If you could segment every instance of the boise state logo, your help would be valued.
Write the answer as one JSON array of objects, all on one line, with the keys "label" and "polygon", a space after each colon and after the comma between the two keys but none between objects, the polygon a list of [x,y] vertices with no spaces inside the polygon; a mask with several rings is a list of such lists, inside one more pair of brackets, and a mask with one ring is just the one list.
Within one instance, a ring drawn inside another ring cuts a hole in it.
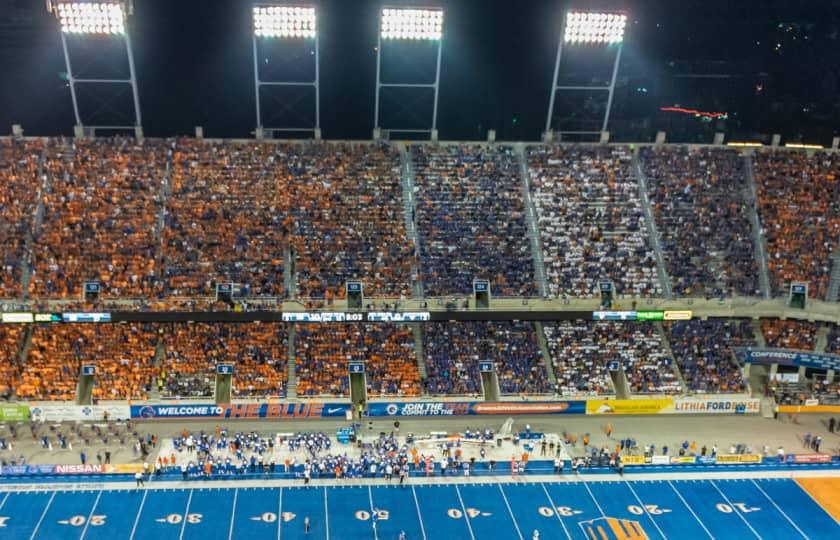
[{"label": "boise state logo", "polygon": [[608,517],[593,519],[594,520],[583,521],[579,523],[586,537],[601,540],[648,540],[648,537],[638,521]]},{"label": "boise state logo", "polygon": [[141,418],[152,418],[156,416],[154,408],[152,406],[146,405],[141,408],[139,412]]},{"label": "boise state logo", "polygon": [[93,411],[92,410],[91,408],[86,406],[87,407],[83,407],[81,410],[82,415],[86,417],[90,417],[91,416]]},{"label": "boise state logo", "polygon": [[386,413],[391,416],[399,414],[398,413],[399,409],[398,405],[393,403],[389,403],[386,407]]}]

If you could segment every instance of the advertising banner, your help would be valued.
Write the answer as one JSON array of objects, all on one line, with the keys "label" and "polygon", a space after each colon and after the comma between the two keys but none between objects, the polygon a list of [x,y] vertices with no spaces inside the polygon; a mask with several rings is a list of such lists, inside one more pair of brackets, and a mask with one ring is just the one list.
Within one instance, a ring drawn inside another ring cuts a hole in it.
[{"label": "advertising banner", "polygon": [[780,413],[840,413],[840,406],[836,405],[818,405],[814,406],[784,405],[779,405],[778,409]]},{"label": "advertising banner", "polygon": [[705,456],[696,456],[695,461],[696,463],[701,464],[715,464],[716,462],[716,456],[707,455]]},{"label": "advertising banner", "polygon": [[671,458],[671,464],[695,464],[696,460],[695,456],[675,456]]},{"label": "advertising banner", "polygon": [[38,475],[53,474],[55,471],[55,465],[20,465],[18,466],[4,466],[0,467],[0,475],[13,475],[17,476],[28,475]]},{"label": "advertising banner", "polygon": [[585,405],[583,401],[563,401],[561,402],[389,402],[374,402],[368,404],[368,413],[370,417],[393,416],[449,416],[472,415],[490,415],[585,414]]},{"label": "advertising banner", "polygon": [[627,455],[625,456],[621,456],[620,459],[621,462],[626,465],[646,465],[646,460],[645,456],[641,455],[635,455],[631,456]]},{"label": "advertising banner", "polygon": [[275,419],[290,418],[306,418],[345,417],[347,411],[351,410],[351,403],[338,403],[307,402],[303,403],[263,403],[219,405],[213,404],[140,405],[131,405],[130,410],[131,418],[148,420],[196,418],[252,419],[261,418]]},{"label": "advertising banner", "polygon": [[738,399],[734,398],[710,399],[683,399],[679,398],[673,400],[673,412],[677,414],[756,414],[760,412],[760,399],[746,398]]},{"label": "advertising banner", "polygon": [[799,454],[793,455],[792,463],[832,463],[832,456],[829,454],[817,454]]},{"label": "advertising banner", "polygon": [[30,410],[27,405],[11,404],[0,404],[0,421],[28,421],[30,414]]},{"label": "advertising banner", "polygon": [[673,401],[670,397],[661,399],[616,400],[590,400],[586,401],[586,414],[590,415],[613,414],[659,414],[673,409]]},{"label": "advertising banner", "polygon": [[70,465],[54,465],[54,474],[100,474],[104,472],[106,465],[96,464],[87,464],[83,465],[79,464],[74,464]]},{"label": "advertising banner", "polygon": [[789,366],[803,366],[816,369],[835,370],[840,370],[840,355],[815,353],[811,352],[794,351],[785,349],[769,349],[743,348],[737,350],[736,354],[740,360],[746,363],[765,364],[777,364]]},{"label": "advertising banner", "polygon": [[30,415],[33,420],[44,422],[81,421],[104,421],[107,414],[108,420],[127,420],[131,418],[129,405],[94,405],[88,406],[67,404],[33,403],[30,409]]},{"label": "advertising banner", "polygon": [[656,465],[665,465],[670,464],[670,457],[666,455],[653,455],[651,458],[651,464]]},{"label": "advertising banner", "polygon": [[720,464],[727,464],[762,463],[762,456],[757,454],[718,454],[715,461]]}]

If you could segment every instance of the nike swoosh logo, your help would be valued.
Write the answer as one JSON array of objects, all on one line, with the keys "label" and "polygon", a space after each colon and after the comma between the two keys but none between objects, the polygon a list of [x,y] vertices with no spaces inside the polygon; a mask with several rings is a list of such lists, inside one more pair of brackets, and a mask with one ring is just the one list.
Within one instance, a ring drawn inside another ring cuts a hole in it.
[{"label": "nike swoosh logo", "polygon": [[343,407],[340,407],[336,408],[329,408],[327,409],[327,413],[332,413],[340,411],[345,409]]}]

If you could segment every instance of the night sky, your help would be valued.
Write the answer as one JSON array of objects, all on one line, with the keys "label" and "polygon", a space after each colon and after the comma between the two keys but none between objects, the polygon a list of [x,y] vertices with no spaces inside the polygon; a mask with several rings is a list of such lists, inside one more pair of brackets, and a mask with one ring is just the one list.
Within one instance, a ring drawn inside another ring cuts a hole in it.
[{"label": "night sky", "polygon": [[[428,4],[446,8],[438,124],[441,139],[483,139],[490,128],[503,140],[536,140],[544,127],[561,14],[566,9],[626,9],[630,15],[610,128],[615,140],[652,140],[657,129],[667,130],[671,141],[710,142],[714,131],[725,130],[730,140],[767,139],[776,131],[786,140],[828,144],[840,128],[840,0],[704,0],[600,2],[524,0],[429,0]],[[203,125],[207,137],[250,137],[255,124],[250,2],[223,0],[135,0],[135,13],[128,22],[134,45],[144,129],[147,136],[190,135],[195,125]],[[11,124],[22,123],[27,135],[71,134],[74,121],[69,91],[65,81],[58,23],[46,10],[43,0],[0,0],[0,131],[7,133]],[[321,64],[321,121],[324,138],[370,138],[373,116],[378,2],[355,0],[322,0],[318,3]],[[586,124],[599,116],[601,98],[578,97],[560,102],[557,121]],[[385,67],[395,75],[430,74],[421,54],[390,54]],[[569,54],[568,76],[586,79],[604,58],[581,55]],[[726,121],[705,121],[692,116],[658,111],[667,105],[729,114]],[[311,59],[304,49],[288,51],[290,61],[266,64],[299,73]],[[390,98],[383,119],[424,122],[426,118],[394,117],[398,105]],[[95,111],[98,101],[86,95],[85,106]],[[113,103],[118,113],[125,94]],[[418,108],[431,103],[421,99]]]}]

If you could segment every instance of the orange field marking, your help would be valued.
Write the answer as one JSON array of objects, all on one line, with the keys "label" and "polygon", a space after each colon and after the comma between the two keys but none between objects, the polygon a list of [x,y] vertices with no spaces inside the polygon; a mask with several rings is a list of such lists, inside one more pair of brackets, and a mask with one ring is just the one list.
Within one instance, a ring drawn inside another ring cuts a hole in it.
[{"label": "orange field marking", "polygon": [[819,503],[822,508],[831,515],[840,523],[840,478],[799,478],[795,481]]}]

